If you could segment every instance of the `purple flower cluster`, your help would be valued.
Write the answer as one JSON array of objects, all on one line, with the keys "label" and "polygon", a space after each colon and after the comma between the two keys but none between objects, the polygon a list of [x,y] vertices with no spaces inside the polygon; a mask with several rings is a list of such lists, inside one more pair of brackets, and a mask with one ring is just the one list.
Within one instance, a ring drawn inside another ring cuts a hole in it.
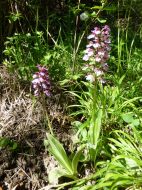
[{"label": "purple flower cluster", "polygon": [[45,66],[38,65],[37,67],[39,71],[37,72],[33,75],[32,86],[34,90],[34,94],[35,96],[39,96],[41,92],[42,93],[43,92],[46,96],[50,96],[51,94],[50,92],[51,86],[49,78],[49,76],[47,68],[43,67]]},{"label": "purple flower cluster", "polygon": [[100,27],[96,27],[92,30],[90,35],[86,38],[90,41],[86,47],[85,54],[83,58],[84,61],[89,62],[84,66],[83,70],[87,70],[89,72],[87,76],[86,75],[86,79],[91,81],[91,82],[95,81],[95,77],[97,77],[103,83],[102,76],[106,70],[107,72],[108,66],[108,64],[106,63],[109,58],[109,51],[111,50],[110,45],[111,41],[110,40],[110,29],[108,25],[106,25],[101,28]]}]

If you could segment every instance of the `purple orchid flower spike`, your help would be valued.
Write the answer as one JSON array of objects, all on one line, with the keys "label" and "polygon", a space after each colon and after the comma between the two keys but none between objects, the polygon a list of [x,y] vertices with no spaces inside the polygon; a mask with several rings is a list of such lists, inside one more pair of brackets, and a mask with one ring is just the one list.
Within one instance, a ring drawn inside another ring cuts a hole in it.
[{"label": "purple orchid flower spike", "polygon": [[37,72],[33,75],[32,86],[34,90],[34,94],[35,96],[39,96],[42,92],[43,93],[47,96],[49,96],[47,97],[51,96],[51,91],[50,93],[51,87],[50,81],[49,77],[48,70],[46,67],[39,65],[37,65],[38,71],[39,72]]},{"label": "purple orchid flower spike", "polygon": [[109,53],[111,49],[110,44],[111,43],[110,36],[110,27],[107,25],[106,25],[102,27],[95,27],[92,31],[91,29],[91,33],[87,38],[89,42],[86,46],[86,50],[84,52],[83,60],[88,63],[86,64],[88,68],[88,69],[85,67],[87,71],[90,69],[90,73],[88,73],[88,78],[86,75],[86,79],[91,81],[91,82],[96,80],[93,80],[93,74],[97,79],[101,81],[104,81],[102,77],[104,75],[100,75],[98,78],[98,73],[103,73],[107,71],[108,70],[108,66],[107,61],[109,58]]}]

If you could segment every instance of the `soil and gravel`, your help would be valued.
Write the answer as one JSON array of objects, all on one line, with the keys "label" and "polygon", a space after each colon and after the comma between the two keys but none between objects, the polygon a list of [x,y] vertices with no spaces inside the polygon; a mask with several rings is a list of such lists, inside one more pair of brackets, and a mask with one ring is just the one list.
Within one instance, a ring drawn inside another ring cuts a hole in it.
[{"label": "soil and gravel", "polygon": [[[57,165],[57,163],[44,147],[44,140],[46,137],[46,133],[48,130],[48,126],[44,116],[44,111],[43,106],[41,101],[33,98],[31,94],[30,85],[26,82],[19,82],[16,76],[8,74],[5,68],[0,68],[0,137],[6,140],[7,144],[0,148],[0,190],[38,190],[48,185],[48,174],[51,169]],[[63,96],[63,99],[60,90],[52,97],[45,106],[49,114],[52,123],[53,129],[59,140],[64,143],[64,146],[68,147],[71,142],[70,130],[70,126],[71,118],[65,114],[65,100]]]}]

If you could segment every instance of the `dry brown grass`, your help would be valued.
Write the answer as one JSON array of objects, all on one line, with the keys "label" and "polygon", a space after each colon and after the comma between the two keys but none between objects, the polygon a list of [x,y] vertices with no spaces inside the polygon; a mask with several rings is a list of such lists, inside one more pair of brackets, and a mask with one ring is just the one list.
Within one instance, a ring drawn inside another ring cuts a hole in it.
[{"label": "dry brown grass", "polygon": [[29,82],[19,81],[17,76],[9,73],[5,67],[1,67],[0,70],[0,137],[5,137],[10,139],[18,144],[18,149],[14,152],[5,147],[0,149],[0,188],[1,186],[5,189],[11,190],[16,189],[23,189],[35,190],[43,187],[48,184],[47,175],[52,166],[57,165],[54,159],[48,155],[44,147],[43,143],[48,127],[47,121],[45,119],[44,114],[46,110],[49,114],[50,118],[54,131],[60,140],[67,146],[70,141],[69,127],[70,125],[70,118],[65,113],[65,98],[61,96],[61,91],[57,90],[50,100],[47,103],[46,101],[43,109],[42,101],[34,98],[31,94],[31,87]]},{"label": "dry brown grass", "polygon": [[[33,100],[31,95],[30,94],[30,86],[26,86],[22,84],[17,80],[16,76],[9,74],[5,68],[1,68],[0,77],[1,82],[0,83],[1,87],[0,92],[1,92],[0,101],[0,127],[1,125],[0,131],[0,135],[4,135],[9,136],[12,131],[13,135],[11,136],[24,135],[24,131],[30,130],[30,127],[39,124],[42,119],[43,112],[42,109],[40,102],[36,102],[34,106],[33,105]],[[29,93],[26,91],[29,87]]]}]

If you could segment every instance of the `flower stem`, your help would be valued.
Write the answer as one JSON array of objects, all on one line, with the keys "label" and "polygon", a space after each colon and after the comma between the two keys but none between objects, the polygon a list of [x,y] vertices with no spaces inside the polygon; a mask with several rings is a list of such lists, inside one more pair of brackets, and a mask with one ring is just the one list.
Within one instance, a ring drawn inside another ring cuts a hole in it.
[{"label": "flower stem", "polygon": [[53,135],[53,133],[52,126],[50,121],[48,112],[46,110],[46,116],[47,120],[50,133]]},{"label": "flower stem", "polygon": [[46,108],[46,100],[44,95],[42,99],[43,99],[43,100],[42,104],[45,117],[47,120],[49,130],[52,135],[53,135],[52,124],[51,124],[48,112]]}]

